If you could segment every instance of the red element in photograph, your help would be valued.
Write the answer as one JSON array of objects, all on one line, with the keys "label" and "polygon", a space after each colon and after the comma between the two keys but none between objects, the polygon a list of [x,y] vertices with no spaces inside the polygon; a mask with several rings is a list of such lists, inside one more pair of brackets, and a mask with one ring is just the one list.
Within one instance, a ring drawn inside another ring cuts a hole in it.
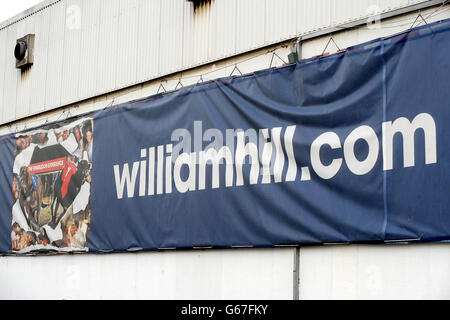
[{"label": "red element in photograph", "polygon": [[27,169],[27,170],[29,174],[33,174],[46,173],[56,171],[63,169],[66,163],[66,158],[64,157],[52,160],[37,163],[29,165]]}]

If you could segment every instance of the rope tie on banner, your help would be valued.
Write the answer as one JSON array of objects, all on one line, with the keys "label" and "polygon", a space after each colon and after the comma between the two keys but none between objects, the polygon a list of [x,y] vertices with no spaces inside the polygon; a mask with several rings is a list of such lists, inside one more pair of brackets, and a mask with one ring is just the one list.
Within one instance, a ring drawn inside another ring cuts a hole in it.
[{"label": "rope tie on banner", "polygon": [[111,107],[114,103],[115,102],[115,98],[113,98],[111,102],[107,105],[105,106],[103,110],[107,110],[106,109]]},{"label": "rope tie on banner", "polygon": [[184,87],[181,81],[181,78],[179,78],[179,80],[174,90],[177,90],[179,85],[180,86],[181,86],[182,89]]},{"label": "rope tie on banner", "polygon": [[448,10],[450,8],[444,9],[446,10],[440,11],[447,5],[447,3],[448,5],[450,0],[443,0],[441,6],[439,7],[434,11],[428,15],[426,19],[430,19],[433,16],[438,14],[438,13],[440,14]]},{"label": "rope tie on banner", "polygon": [[61,117],[62,116],[65,114],[66,110],[63,110],[56,120],[57,122]]},{"label": "rope tie on banner", "polygon": [[201,83],[203,83],[204,82],[203,77],[201,74],[199,79],[194,86],[194,88]]},{"label": "rope tie on banner", "polygon": [[409,29],[410,32],[411,30],[414,26],[419,18],[421,18],[423,22],[425,22],[426,25],[428,25],[428,23],[422,15],[420,11],[419,10],[419,14],[418,15]]},{"label": "rope tie on banner", "polygon": [[230,77],[233,76],[234,71],[237,70],[242,77],[243,74],[238,67],[237,64],[235,64],[233,69],[231,73],[230,72]]},{"label": "rope tie on banner", "polygon": [[285,64],[288,64],[274,51],[272,54],[272,55],[269,68],[272,68],[273,61],[275,56]]},{"label": "rope tie on banner", "polygon": [[333,37],[333,35],[330,35],[330,37],[325,47],[320,56],[323,56],[325,53],[327,49],[332,41],[337,48],[339,52],[341,50],[339,46],[337,44]]},{"label": "rope tie on banner", "polygon": [[157,93],[158,95],[160,92],[161,87],[164,91],[165,92],[167,92],[166,88],[164,87],[162,83],[164,80],[161,80],[160,85],[158,88]]}]

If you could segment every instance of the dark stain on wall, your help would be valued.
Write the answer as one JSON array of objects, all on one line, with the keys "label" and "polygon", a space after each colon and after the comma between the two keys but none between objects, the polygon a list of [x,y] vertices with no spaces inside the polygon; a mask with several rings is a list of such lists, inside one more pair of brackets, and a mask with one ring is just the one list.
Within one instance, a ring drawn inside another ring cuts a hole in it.
[{"label": "dark stain on wall", "polygon": [[208,5],[209,6],[211,4],[212,0],[187,0],[193,3],[194,7],[194,13],[196,12],[198,8]]}]

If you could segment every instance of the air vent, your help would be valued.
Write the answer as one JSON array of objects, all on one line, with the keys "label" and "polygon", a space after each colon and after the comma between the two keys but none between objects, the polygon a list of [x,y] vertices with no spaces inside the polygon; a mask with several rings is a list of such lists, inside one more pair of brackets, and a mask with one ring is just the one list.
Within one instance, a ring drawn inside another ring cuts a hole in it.
[{"label": "air vent", "polygon": [[17,40],[16,45],[14,51],[14,55],[16,59],[16,68],[23,69],[28,67],[33,64],[34,56],[34,44],[35,34],[29,34]]}]

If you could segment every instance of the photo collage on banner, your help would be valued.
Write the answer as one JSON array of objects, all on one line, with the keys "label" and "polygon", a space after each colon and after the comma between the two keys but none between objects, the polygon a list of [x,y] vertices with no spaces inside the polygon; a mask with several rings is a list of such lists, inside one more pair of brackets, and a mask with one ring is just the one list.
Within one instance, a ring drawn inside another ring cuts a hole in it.
[{"label": "photo collage on banner", "polygon": [[90,231],[90,205],[93,138],[93,119],[86,117],[68,122],[52,124],[30,131],[17,134],[15,138],[14,158],[12,190],[14,202],[12,209],[11,239],[13,252],[24,253],[37,250],[42,251],[52,250],[61,251],[87,251]]}]

